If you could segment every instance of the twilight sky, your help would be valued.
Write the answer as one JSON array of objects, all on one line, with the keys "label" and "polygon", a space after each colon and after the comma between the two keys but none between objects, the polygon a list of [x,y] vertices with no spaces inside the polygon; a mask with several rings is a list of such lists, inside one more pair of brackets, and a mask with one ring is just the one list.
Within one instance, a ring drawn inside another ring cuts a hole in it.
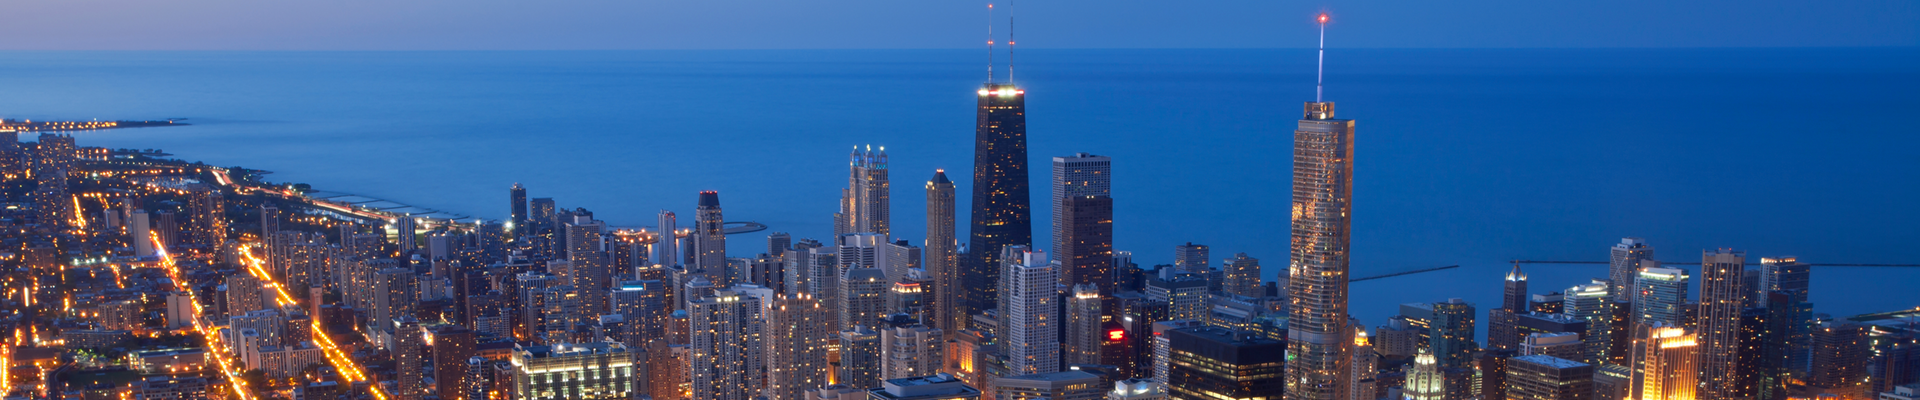
[{"label": "twilight sky", "polygon": [[[783,0],[565,0],[543,1],[463,0],[339,0],[315,1],[206,0],[10,0],[0,7],[0,50],[475,50],[956,48],[983,44],[986,0],[854,0],[815,2]],[[1257,1],[1031,0],[1015,2],[1022,48],[1108,48],[1311,47],[1311,16],[1322,10],[1333,13],[1330,46],[1440,48],[1534,47],[1803,47],[1920,45],[1920,3],[1913,0],[1852,0],[1825,2],[1798,0],[1421,1],[1377,0]]]}]

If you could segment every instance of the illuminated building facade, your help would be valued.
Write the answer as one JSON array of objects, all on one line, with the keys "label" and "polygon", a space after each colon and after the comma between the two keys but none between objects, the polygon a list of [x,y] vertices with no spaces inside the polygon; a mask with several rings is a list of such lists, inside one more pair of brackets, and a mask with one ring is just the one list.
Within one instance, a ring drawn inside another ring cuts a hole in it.
[{"label": "illuminated building facade", "polygon": [[849,268],[839,280],[840,285],[836,307],[839,318],[838,328],[847,329],[858,326],[874,329],[880,327],[880,320],[886,316],[886,296],[892,284],[886,279],[884,271],[878,268]]},{"label": "illuminated building facade", "polygon": [[1609,278],[1613,285],[1610,291],[1624,295],[1622,300],[1630,300],[1637,291],[1633,286],[1637,283],[1636,276],[1642,268],[1655,265],[1643,265],[1643,263],[1652,261],[1654,256],[1654,248],[1641,238],[1635,237],[1624,238],[1610,249],[1609,266]]},{"label": "illuminated building facade", "polygon": [[716,290],[711,295],[694,298],[688,305],[689,322],[692,394],[694,400],[748,400],[755,396],[763,386],[759,369],[764,366],[764,321],[761,316],[760,300],[732,290]]},{"label": "illuminated building facade", "polygon": [[1479,350],[1474,338],[1476,330],[1475,315],[1475,306],[1457,298],[1444,302],[1432,304],[1433,315],[1429,328],[1430,334],[1429,347],[1441,368],[1471,368],[1473,351]]},{"label": "illuminated building facade", "polygon": [[849,185],[842,193],[841,212],[836,214],[835,235],[858,233],[875,233],[885,236],[890,235],[890,186],[887,156],[884,147],[875,152],[870,144],[864,151],[857,145],[849,156]]},{"label": "illuminated building facade", "polygon": [[835,382],[861,388],[869,388],[879,386],[884,366],[884,350],[878,332],[864,326],[856,326],[839,332],[839,361]]},{"label": "illuminated building facade", "polygon": [[1636,333],[1634,346],[1636,370],[1631,372],[1631,398],[1635,400],[1692,400],[1696,398],[1699,382],[1699,368],[1698,343],[1695,335],[1687,333],[1684,328],[1658,323],[1640,328]]},{"label": "illuminated building facade", "polygon": [[1505,276],[1502,301],[1501,306],[1488,311],[1489,321],[1487,344],[1488,348],[1498,350],[1517,350],[1522,336],[1518,332],[1518,316],[1530,313],[1528,307],[1527,276],[1516,263],[1512,270]]},{"label": "illuminated building facade", "polygon": [[655,263],[670,267],[675,265],[679,265],[677,216],[672,211],[662,210],[657,215],[658,224],[656,241],[653,245],[653,255],[650,259]]},{"label": "illuminated building facade", "polygon": [[1110,294],[1113,290],[1111,161],[1109,157],[1076,152],[1073,156],[1052,158],[1051,206],[1052,220],[1052,250],[1055,258],[1062,263],[1061,284],[1069,287],[1079,284],[1095,284],[1103,294]]},{"label": "illuminated building facade", "polygon": [[978,93],[970,220],[969,254],[972,261],[962,268],[968,316],[996,306],[1004,248],[1011,245],[1031,245],[1032,237],[1030,207],[1024,91],[1012,84],[986,83]]},{"label": "illuminated building facade", "polygon": [[1285,385],[1283,372],[1287,367],[1285,345],[1278,341],[1216,327],[1191,327],[1164,331],[1161,335],[1167,339],[1168,361],[1164,383],[1172,399],[1253,400],[1278,400]]},{"label": "illuminated building facade", "polygon": [[1285,396],[1291,400],[1337,400],[1346,398],[1350,358],[1346,353],[1349,339],[1348,316],[1349,245],[1351,240],[1351,201],[1352,197],[1354,120],[1334,119],[1334,102],[1315,102],[1305,103],[1303,116],[1294,132],[1288,286],[1290,305]]},{"label": "illuminated building facade", "polygon": [[424,337],[420,329],[419,321],[410,315],[404,315],[382,323],[391,323],[392,345],[391,353],[395,364],[396,377],[395,400],[420,400],[428,395],[424,378],[425,365],[422,354]]},{"label": "illuminated building facade", "polygon": [[829,368],[827,356],[833,318],[832,314],[815,299],[805,294],[793,294],[775,298],[767,311],[766,349],[768,374],[768,396],[774,399],[800,399],[805,390],[827,386]]},{"label": "illuminated building facade", "polygon": [[964,321],[967,315],[965,304],[961,301],[963,293],[956,247],[955,186],[942,170],[936,170],[935,175],[926,183],[927,207],[927,228],[923,266],[933,276],[935,297],[933,301],[932,325],[941,330],[949,338],[958,330],[965,327]]},{"label": "illuminated building facade", "polygon": [[1223,263],[1224,281],[1223,291],[1228,294],[1251,298],[1257,298],[1266,297],[1265,288],[1262,284],[1262,270],[1259,259],[1251,257],[1244,253],[1236,253],[1233,257],[1228,259]]},{"label": "illuminated building facade", "polygon": [[631,399],[636,397],[636,371],[633,356],[624,345],[616,342],[561,343],[545,346],[515,346],[512,354],[513,378],[513,400],[578,399]]},{"label": "illuminated building facade", "polygon": [[1685,308],[1689,300],[1689,277],[1686,270],[1658,267],[1658,261],[1646,260],[1642,264],[1652,266],[1643,268],[1634,275],[1636,292],[1631,293],[1634,310],[1633,317],[1633,327],[1659,322],[1674,326],[1681,326],[1688,312]]},{"label": "illuminated building facade", "polygon": [[1060,371],[1059,313],[1060,307],[1056,289],[1059,264],[1050,260],[1043,250],[1031,250],[1022,244],[1005,247],[1005,253],[1000,258],[1004,268],[1001,274],[1000,293],[1001,300],[999,309],[1002,314],[1002,345],[1008,360],[1010,374],[1021,375]]},{"label": "illuminated building facade", "polygon": [[1447,400],[1447,377],[1442,370],[1433,354],[1428,353],[1425,349],[1421,349],[1416,355],[1410,371],[1406,373],[1405,382],[1402,389],[1403,400]]},{"label": "illuminated building facade", "polygon": [[1616,304],[1610,294],[1613,285],[1605,280],[1594,279],[1591,283],[1571,287],[1564,293],[1562,309],[1567,316],[1586,322],[1586,330],[1582,336],[1587,345],[1586,357],[1582,361],[1592,364],[1600,365],[1611,359],[1609,352],[1612,348],[1613,330],[1612,321]]}]

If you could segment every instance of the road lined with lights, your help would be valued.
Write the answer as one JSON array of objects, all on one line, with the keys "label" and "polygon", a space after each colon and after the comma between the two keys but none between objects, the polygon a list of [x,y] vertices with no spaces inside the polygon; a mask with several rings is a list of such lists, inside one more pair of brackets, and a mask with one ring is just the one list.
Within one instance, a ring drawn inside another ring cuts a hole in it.
[{"label": "road lined with lights", "polygon": [[240,400],[249,400],[253,395],[247,390],[245,382],[240,379],[240,375],[233,371],[232,363],[226,355],[231,353],[230,349],[224,350],[218,334],[207,329],[203,321],[204,310],[195,293],[181,274],[177,265],[158,237],[158,231],[150,232],[150,238],[156,247],[162,266],[180,291],[187,293],[194,312],[192,322],[194,329],[206,339],[209,349],[207,353],[213,357]]},{"label": "road lined with lights", "polygon": [[[364,382],[369,380],[365,371],[342,352],[326,333],[318,315],[313,315],[309,317],[312,327],[313,342],[321,349],[331,365],[344,377],[354,382]],[[248,264],[247,269],[252,275],[264,282],[264,286],[273,288],[277,294],[277,302],[284,307],[298,308],[298,305],[280,283],[264,270],[262,261],[247,251],[240,252]],[[377,400],[386,400],[387,396],[380,388],[378,383],[368,385],[370,391]]]}]

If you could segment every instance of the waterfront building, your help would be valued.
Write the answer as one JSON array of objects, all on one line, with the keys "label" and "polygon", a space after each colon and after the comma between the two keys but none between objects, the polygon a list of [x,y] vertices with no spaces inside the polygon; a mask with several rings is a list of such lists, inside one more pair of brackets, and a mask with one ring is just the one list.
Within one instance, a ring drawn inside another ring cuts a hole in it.
[{"label": "waterfront building", "polygon": [[773,399],[801,399],[804,391],[827,385],[829,339],[835,334],[831,328],[834,319],[831,312],[816,299],[803,293],[776,296],[766,312],[768,386],[768,396]]},{"label": "waterfront building", "polygon": [[1567,290],[1563,300],[1563,309],[1568,316],[1586,322],[1586,330],[1582,336],[1587,345],[1586,355],[1581,361],[1597,365],[1604,364],[1612,358],[1608,352],[1612,349],[1613,327],[1612,321],[1616,304],[1609,292],[1614,286],[1606,280],[1594,279],[1591,283],[1573,286]]},{"label": "waterfront building", "polygon": [[1262,284],[1262,270],[1258,259],[1249,256],[1245,253],[1236,253],[1233,258],[1227,259],[1224,263],[1224,292],[1233,295],[1251,298],[1267,297],[1265,288]]},{"label": "waterfront building", "polygon": [[1100,365],[1102,360],[1101,347],[1107,336],[1103,329],[1105,325],[1103,321],[1105,301],[1096,286],[1089,284],[1073,285],[1071,294],[1067,299],[1065,318],[1066,335],[1063,341],[1064,363],[1069,364],[1083,364]]},{"label": "waterfront building", "polygon": [[1349,246],[1351,238],[1351,208],[1354,147],[1354,120],[1334,118],[1335,103],[1320,101],[1317,88],[1316,100],[1305,104],[1303,118],[1298,121],[1293,137],[1293,153],[1288,294],[1291,299],[1287,351],[1291,356],[1286,365],[1286,398],[1290,400],[1337,400],[1346,398],[1349,369],[1345,343],[1349,340],[1348,313]]},{"label": "waterfront building", "polygon": [[1505,398],[1509,400],[1587,400],[1594,399],[1594,367],[1590,364],[1544,355],[1529,355],[1510,358],[1507,363]]},{"label": "waterfront building", "polygon": [[1062,265],[1061,284],[1067,286],[1090,283],[1097,285],[1103,294],[1112,292],[1112,222],[1111,161],[1109,157],[1076,152],[1073,156],[1052,158],[1051,206],[1052,220],[1052,252]]},{"label": "waterfront building", "polygon": [[992,393],[996,400],[1095,400],[1103,398],[1105,394],[1105,388],[1099,376],[1081,371],[1068,370],[1046,373],[1006,376],[995,379]]},{"label": "waterfront building", "polygon": [[1004,250],[1009,245],[1032,245],[1024,90],[1011,83],[997,83],[987,82],[978,92],[970,219],[968,252],[972,259],[962,270],[969,315],[978,314],[996,305]]},{"label": "waterfront building", "polygon": [[1634,287],[1637,283],[1636,276],[1642,268],[1655,265],[1643,265],[1643,263],[1654,260],[1654,248],[1641,238],[1635,237],[1628,237],[1623,239],[1611,248],[1609,260],[1609,278],[1612,283],[1611,292],[1622,295],[1624,300],[1630,301],[1632,294],[1639,291]]},{"label": "waterfront building", "polygon": [[1056,289],[1059,264],[1050,260],[1043,250],[1031,250],[1025,245],[1007,246],[1001,258],[1003,266],[999,294],[1002,299],[998,308],[1002,314],[1003,343],[1010,373],[1019,375],[1054,372],[1061,368],[1058,317],[1060,308]]},{"label": "waterfront building", "polygon": [[1651,325],[1639,328],[1636,332],[1634,345],[1635,369],[1631,371],[1631,398],[1638,400],[1695,400],[1699,387],[1699,349],[1697,337],[1680,327],[1657,322]]},{"label": "waterfront building", "polygon": [[693,251],[697,260],[696,267],[705,270],[709,280],[719,287],[731,286],[735,281],[727,260],[723,217],[717,192],[713,191],[702,191],[699,196],[692,242],[694,246]]},{"label": "waterfront building", "polygon": [[1634,277],[1637,290],[1631,294],[1634,310],[1632,326],[1640,326],[1658,322],[1681,327],[1688,312],[1685,308],[1689,299],[1689,277],[1686,271],[1681,269],[1659,267],[1658,261],[1643,260],[1641,265],[1646,265]]},{"label": "waterfront building", "polygon": [[919,324],[913,324],[908,326],[890,327],[880,330],[882,356],[882,379],[908,378],[931,375],[939,372],[944,358],[944,341],[942,333],[937,329]]},{"label": "waterfront building", "polygon": [[1528,313],[1527,276],[1516,263],[1511,271],[1505,276],[1501,307],[1488,311],[1489,324],[1487,345],[1488,349],[1505,350],[1517,350],[1522,336],[1518,334],[1518,317]]},{"label": "waterfront building", "polygon": [[1740,314],[1745,298],[1741,282],[1745,261],[1745,252],[1728,249],[1704,251],[1701,269],[1702,278],[1699,310],[1697,317],[1701,369],[1699,397],[1703,400],[1732,400],[1737,398],[1737,380]]},{"label": "waterfront building", "polygon": [[560,343],[544,346],[524,346],[516,344],[512,353],[512,366],[513,400],[579,399],[635,399],[639,393],[635,384],[638,376],[634,356],[623,344],[616,342],[590,342],[586,343]]},{"label": "waterfront building", "polygon": [[[975,400],[981,398],[982,392],[951,375],[945,374],[934,374],[936,375],[890,379],[882,382],[881,386],[867,390],[868,400]],[[811,396],[806,400],[862,400],[858,398],[850,399],[846,398],[830,399],[825,396],[817,398]],[[825,390],[831,391],[831,387]]]},{"label": "waterfront building", "polygon": [[956,250],[957,245],[955,219],[955,186],[942,170],[936,170],[935,174],[926,184],[927,205],[926,224],[927,228],[924,257],[924,267],[934,278],[933,290],[936,294],[931,325],[940,330],[951,340],[953,333],[966,326],[964,321],[968,314],[963,299],[964,295]]},{"label": "waterfront building", "polygon": [[693,298],[688,305],[691,377],[693,400],[750,400],[763,386],[760,369],[764,366],[764,321],[761,316],[762,305],[759,299],[731,290],[715,290],[711,294]]},{"label": "waterfront building", "polygon": [[884,349],[878,332],[866,326],[854,326],[839,332],[839,361],[835,382],[861,388],[870,388],[880,385],[884,364]]},{"label": "waterfront building", "polygon": [[1172,398],[1196,400],[1224,398],[1246,400],[1277,400],[1285,385],[1282,371],[1288,366],[1285,344],[1274,340],[1217,327],[1191,327],[1167,330],[1159,334],[1166,338],[1168,359],[1164,382]]}]

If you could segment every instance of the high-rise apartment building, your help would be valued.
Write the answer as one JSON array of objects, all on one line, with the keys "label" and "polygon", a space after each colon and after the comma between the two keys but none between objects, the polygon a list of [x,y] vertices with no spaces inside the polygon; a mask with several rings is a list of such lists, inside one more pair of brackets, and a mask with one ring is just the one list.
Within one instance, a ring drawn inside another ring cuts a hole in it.
[{"label": "high-rise apartment building", "polygon": [[246,272],[243,272],[228,276],[225,280],[228,317],[243,316],[252,311],[269,308],[268,298],[263,295],[264,286],[261,280]]},{"label": "high-rise apartment building", "polygon": [[927,228],[924,257],[924,268],[934,277],[935,307],[931,325],[939,329],[950,339],[954,333],[965,326],[964,322],[968,315],[963,301],[963,290],[958,258],[955,220],[955,186],[942,170],[936,170],[935,174],[926,184],[927,205],[926,224]]},{"label": "high-rise apartment building", "polygon": [[708,279],[717,286],[731,286],[735,281],[728,267],[723,218],[717,191],[704,191],[700,193],[693,235],[694,251],[697,258],[697,267],[706,271]]},{"label": "high-rise apartment building", "polygon": [[[1112,244],[1111,161],[1109,157],[1076,152],[1073,156],[1052,158],[1051,205],[1052,221],[1052,252],[1062,265],[1062,284],[1068,286],[1084,283],[1097,283],[1105,293],[1111,293]],[[1079,202],[1069,205],[1070,200]]]},{"label": "high-rise apartment building", "polygon": [[1334,118],[1334,102],[1321,102],[1317,93],[1316,101],[1307,103],[1293,136],[1293,153],[1288,294],[1291,299],[1285,397],[1290,400],[1338,400],[1347,398],[1349,371],[1347,349],[1350,334],[1347,309],[1351,229],[1354,120]]},{"label": "high-rise apartment building", "polygon": [[1823,398],[1826,394],[1842,399],[1865,399],[1874,396],[1867,392],[1870,374],[1868,368],[1874,352],[1870,337],[1871,329],[1866,325],[1854,323],[1824,323],[1812,329],[1809,361],[1812,368],[1806,377],[1804,392],[1792,397]]},{"label": "high-rise apartment building", "polygon": [[383,320],[379,323],[389,324],[393,344],[391,353],[395,363],[397,385],[393,398],[399,400],[420,400],[428,395],[424,378],[425,366],[422,353],[423,339],[418,320],[410,315],[403,315],[391,320]]},{"label": "high-rise apartment building", "polygon": [[1102,365],[1101,348],[1106,338],[1102,316],[1106,314],[1103,309],[1105,301],[1098,288],[1091,284],[1073,285],[1071,295],[1066,298],[1066,310],[1065,314],[1066,334],[1063,344],[1064,362],[1069,365],[1076,364]]},{"label": "high-rise apartment building", "polygon": [[1702,278],[1699,310],[1697,317],[1701,372],[1700,378],[1701,388],[1699,395],[1702,400],[1732,400],[1736,398],[1740,315],[1746,292],[1741,284],[1745,261],[1745,252],[1728,249],[1704,251],[1701,269]]},{"label": "high-rise apartment building", "polygon": [[875,329],[881,326],[880,321],[887,315],[886,304],[887,293],[891,285],[883,271],[878,268],[849,268],[839,280],[838,296],[836,307],[839,314],[838,328],[847,329],[857,326]]},{"label": "high-rise apartment building", "polygon": [[1003,266],[1000,283],[1002,344],[1007,355],[1008,370],[1014,375],[1054,372],[1060,370],[1059,315],[1060,306],[1056,289],[1059,264],[1050,260],[1043,250],[1031,250],[1024,245],[1007,246],[1001,258]]},{"label": "high-rise apartment building", "polygon": [[623,344],[616,342],[590,342],[586,343],[560,343],[542,346],[524,346],[516,344],[512,352],[512,399],[521,400],[601,399],[633,399],[640,393],[635,384],[640,371],[644,370],[637,367],[635,357]]},{"label": "high-rise apartment building", "polygon": [[884,366],[883,360],[884,352],[878,332],[865,326],[855,326],[839,332],[840,357],[835,382],[861,388],[871,388],[880,384]]},{"label": "high-rise apartment building", "polygon": [[1475,338],[1476,326],[1475,319],[1476,311],[1474,306],[1461,299],[1455,298],[1445,302],[1432,304],[1433,315],[1429,328],[1430,335],[1429,346],[1433,355],[1442,368],[1470,368],[1473,360],[1472,353],[1479,350]]},{"label": "high-rise apartment building", "polygon": [[1595,370],[1593,365],[1546,355],[1530,355],[1510,358],[1507,363],[1506,387],[1505,398],[1509,400],[1587,400],[1594,399],[1593,377]]},{"label": "high-rise apartment building", "polygon": [[881,379],[893,379],[926,376],[937,374],[944,360],[944,340],[939,330],[925,325],[916,324],[907,326],[885,328],[880,331],[882,373]]},{"label": "high-rise apartment building", "polygon": [[970,220],[969,263],[962,268],[968,316],[996,306],[1002,264],[1000,257],[1008,245],[1032,245],[1024,91],[1013,84],[987,82],[978,93]]},{"label": "high-rise apartment building", "polygon": [[650,260],[657,264],[672,266],[681,264],[678,248],[678,236],[677,217],[675,213],[662,209],[657,215],[656,240],[653,246],[653,254]]},{"label": "high-rise apartment building", "polygon": [[732,290],[716,290],[711,295],[694,298],[689,303],[690,377],[693,400],[751,400],[764,386],[761,369],[764,365],[766,345],[764,339],[765,326],[761,314],[761,300]]},{"label": "high-rise apartment building", "polygon": [[1641,264],[1651,266],[1645,267],[1635,274],[1637,292],[1631,293],[1634,310],[1632,326],[1648,325],[1654,322],[1661,322],[1673,326],[1682,326],[1688,312],[1685,308],[1689,300],[1689,274],[1683,269],[1659,267],[1657,261],[1643,260]]},{"label": "high-rise apartment building", "polygon": [[380,270],[376,273],[374,293],[374,306],[372,323],[385,328],[391,327],[384,325],[403,317],[415,316],[415,310],[419,297],[415,274],[411,269],[399,267]]},{"label": "high-rise apartment building", "polygon": [[834,334],[832,313],[817,300],[803,293],[778,296],[767,310],[766,341],[768,397],[772,399],[801,399],[805,390],[827,386],[829,340]]},{"label": "high-rise apartment building", "polygon": [[875,233],[883,235],[890,235],[890,186],[887,165],[888,161],[884,146],[876,152],[870,144],[864,151],[860,146],[854,146],[849,163],[849,183],[843,194],[840,213],[836,214],[835,236],[854,233]]}]

